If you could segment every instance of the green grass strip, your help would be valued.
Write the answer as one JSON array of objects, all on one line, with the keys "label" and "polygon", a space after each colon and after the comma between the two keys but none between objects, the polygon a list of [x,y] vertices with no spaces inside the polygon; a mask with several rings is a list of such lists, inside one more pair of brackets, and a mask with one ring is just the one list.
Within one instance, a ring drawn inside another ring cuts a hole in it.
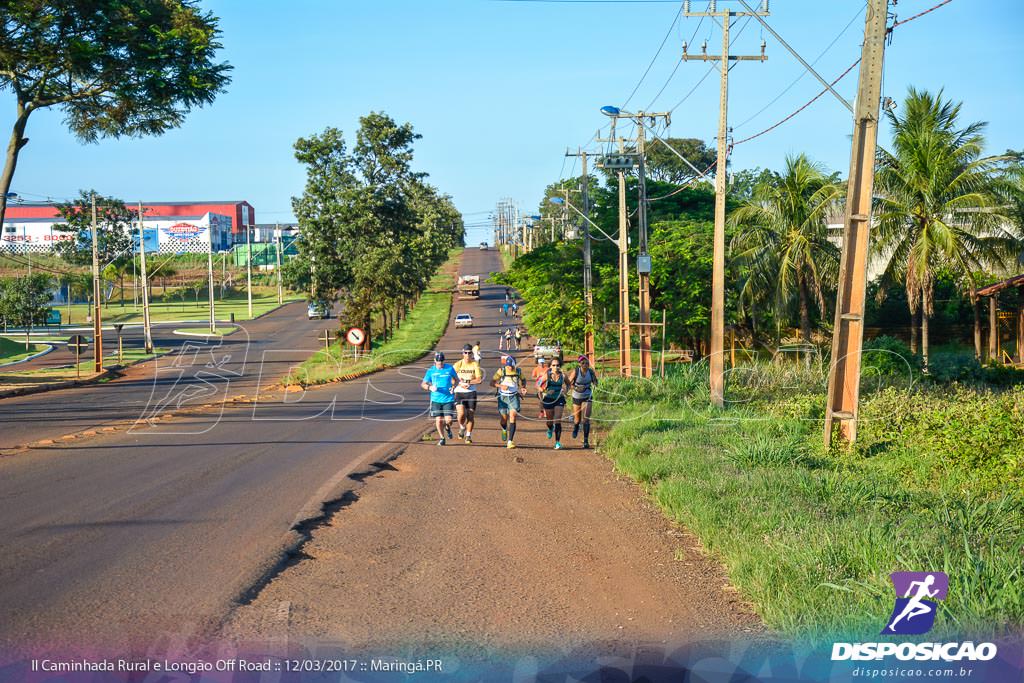
[{"label": "green grass strip", "polygon": [[434,349],[446,329],[452,305],[452,289],[455,283],[454,268],[463,250],[459,248],[451,250],[448,260],[434,276],[425,292],[412,308],[407,318],[403,320],[391,339],[386,342],[374,347],[370,355],[353,360],[351,345],[343,340],[333,343],[329,349],[316,352],[285,379],[284,383],[308,386],[322,384],[412,362]]}]

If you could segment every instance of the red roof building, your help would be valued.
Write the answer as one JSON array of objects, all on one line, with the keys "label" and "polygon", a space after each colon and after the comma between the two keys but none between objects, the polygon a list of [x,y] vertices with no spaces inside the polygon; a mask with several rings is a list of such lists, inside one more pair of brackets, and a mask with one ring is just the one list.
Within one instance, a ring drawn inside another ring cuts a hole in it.
[{"label": "red roof building", "polygon": [[[234,243],[245,242],[245,227],[254,227],[256,223],[254,209],[246,200],[236,201],[151,202],[143,202],[145,216],[151,218],[164,216],[171,217],[185,217],[200,216],[210,213],[231,217],[231,232]],[[55,218],[58,214],[55,203],[45,202],[25,202],[8,204],[5,214],[5,220],[12,220],[31,218]]]}]

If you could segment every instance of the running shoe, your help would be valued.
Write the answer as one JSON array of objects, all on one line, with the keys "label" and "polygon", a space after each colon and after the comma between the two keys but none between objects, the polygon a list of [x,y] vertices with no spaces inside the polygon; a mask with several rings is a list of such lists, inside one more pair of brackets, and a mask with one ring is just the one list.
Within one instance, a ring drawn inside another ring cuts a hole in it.
[{"label": "running shoe", "polygon": [[513,441],[509,440],[508,440],[506,444],[506,449],[511,449],[516,448],[516,447]]},{"label": "running shoe", "polygon": [[460,427],[458,433],[458,438],[460,439],[464,439],[466,434],[465,427],[461,426]]},{"label": "running shoe", "polygon": [[547,432],[547,439],[552,439],[553,435],[553,431],[552,429],[548,429]]},{"label": "running shoe", "polygon": [[448,439],[452,439],[454,438],[452,432],[451,426],[450,425],[446,425],[445,427],[447,436]]},{"label": "running shoe", "polygon": [[446,445],[446,439],[444,438],[440,438],[437,444],[438,446],[442,446]]},{"label": "running shoe", "polygon": [[558,450],[562,449],[562,444],[558,441],[556,441],[554,445],[554,449],[557,450]]},{"label": "running shoe", "polygon": [[501,440],[503,441],[507,441],[508,439],[508,434],[506,429],[502,427],[501,432]]},{"label": "running shoe", "polygon": [[583,449],[590,449],[591,447],[590,443],[588,441],[584,441],[583,445],[582,446]]},{"label": "running shoe", "polygon": [[470,445],[472,444],[472,441],[471,434],[466,434],[464,441],[465,444]]},{"label": "running shoe", "polygon": [[580,427],[580,423],[574,423],[573,428],[572,434],[572,438],[577,438],[579,433]]}]

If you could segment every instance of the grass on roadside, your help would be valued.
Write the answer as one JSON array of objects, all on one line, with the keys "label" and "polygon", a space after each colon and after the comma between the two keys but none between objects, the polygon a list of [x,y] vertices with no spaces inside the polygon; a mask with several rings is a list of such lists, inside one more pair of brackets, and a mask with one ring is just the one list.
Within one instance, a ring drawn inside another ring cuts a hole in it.
[{"label": "grass on roadside", "polygon": [[[44,349],[41,345],[30,343],[27,350],[24,341],[17,341],[16,339],[5,337],[0,337],[0,364],[11,363],[21,360],[36,353]],[[33,342],[38,340],[32,339]]]},{"label": "grass on roadside", "polygon": [[427,291],[420,298],[390,340],[379,345],[375,344],[371,354],[357,359],[352,358],[352,347],[342,340],[331,345],[330,350],[319,350],[287,376],[283,383],[308,386],[327,383],[349,375],[362,374],[415,361],[432,350],[445,331],[452,306],[452,291],[462,248],[451,250],[448,260],[431,280]]},{"label": "grass on roadside", "polygon": [[826,451],[822,445],[823,379],[815,369],[755,366],[744,379],[755,391],[732,390],[739,403],[723,412],[707,407],[706,366],[676,368],[672,377],[649,384],[610,378],[602,383],[598,415],[609,427],[602,451],[625,473],[639,481],[666,513],[698,535],[705,548],[724,563],[735,586],[753,603],[769,627],[795,637],[876,637],[892,607],[893,591],[888,575],[896,570],[945,571],[951,588],[930,637],[961,633],[999,634],[1024,626],[1024,424],[1024,386],[996,392],[985,387],[884,385],[862,394],[860,433],[855,449]]},{"label": "grass on roadside", "polygon": [[[190,290],[183,299],[174,294],[174,289],[163,293],[152,297],[150,306],[151,320],[157,322],[180,320],[202,320],[208,318],[208,300],[204,292],[200,293],[198,303]],[[246,292],[242,290],[232,292],[225,298],[215,298],[215,312],[218,320],[229,320],[232,313],[238,321],[249,320]],[[142,322],[143,317],[141,304],[136,307],[129,300],[123,308],[117,301],[104,308],[102,314],[104,324],[117,323]],[[253,287],[253,316],[257,317],[278,307],[277,290],[273,287]],[[70,307],[70,316],[67,306],[56,307],[62,315],[64,325],[83,325],[90,312],[87,304],[75,304]],[[302,300],[302,295],[286,292],[284,299],[285,303]]]}]

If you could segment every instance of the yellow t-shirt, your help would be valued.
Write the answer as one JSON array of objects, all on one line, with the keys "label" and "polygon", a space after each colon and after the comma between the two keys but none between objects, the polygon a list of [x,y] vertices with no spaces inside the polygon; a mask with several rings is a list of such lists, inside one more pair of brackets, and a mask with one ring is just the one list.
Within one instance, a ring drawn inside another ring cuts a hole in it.
[{"label": "yellow t-shirt", "polygon": [[483,378],[482,370],[479,363],[475,361],[459,360],[453,366],[456,372],[459,377],[460,383],[455,389],[455,393],[464,393],[477,391],[475,385],[471,385],[470,381]]}]

